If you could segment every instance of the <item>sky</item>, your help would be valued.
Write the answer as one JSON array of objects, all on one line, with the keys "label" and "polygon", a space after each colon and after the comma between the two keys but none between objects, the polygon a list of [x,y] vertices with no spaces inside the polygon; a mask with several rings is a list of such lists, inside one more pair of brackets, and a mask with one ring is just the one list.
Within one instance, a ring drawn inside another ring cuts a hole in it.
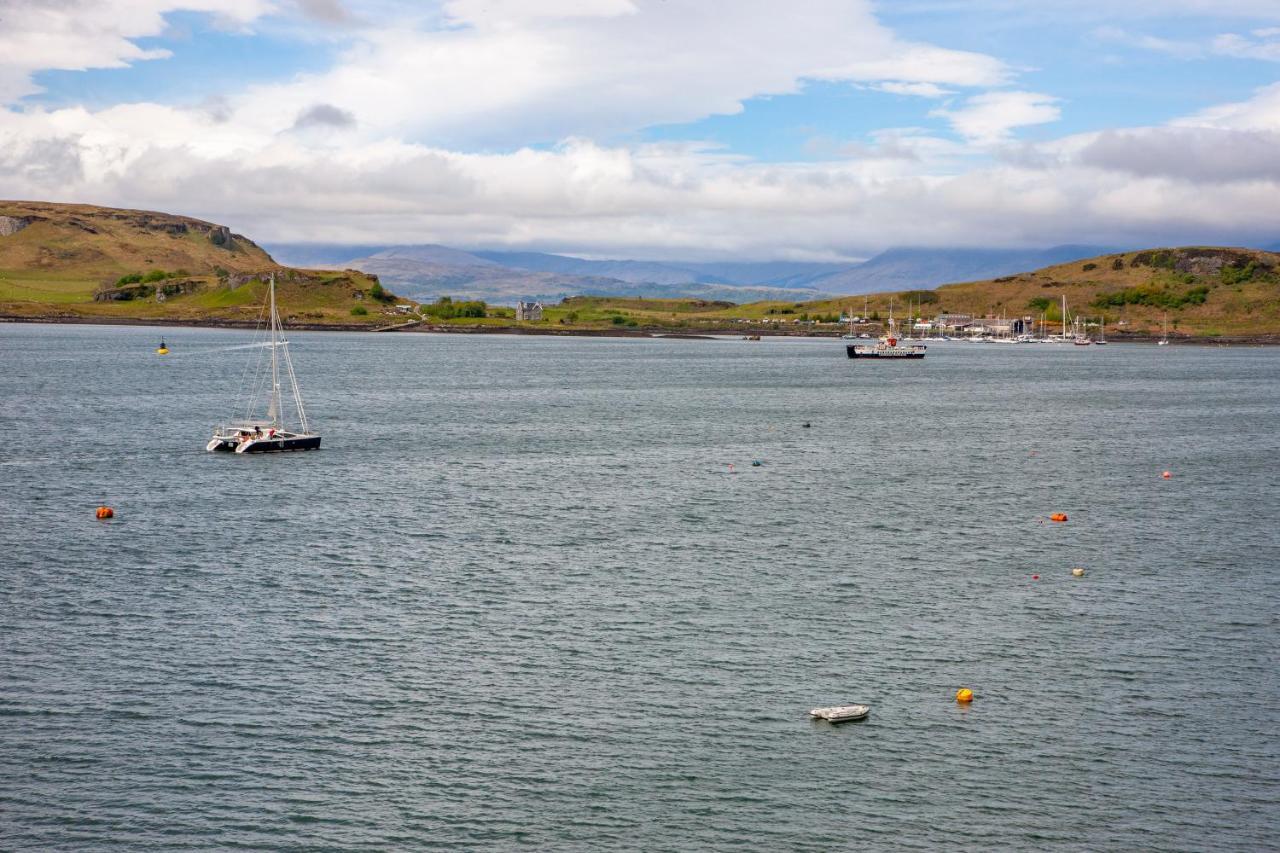
[{"label": "sky", "polygon": [[1189,244],[1263,245],[1280,242],[1280,0],[426,0],[0,0],[0,197],[89,203],[182,213],[222,223],[261,242],[427,243],[656,259],[844,260],[899,246],[1031,247],[1075,243],[1127,247]]}]

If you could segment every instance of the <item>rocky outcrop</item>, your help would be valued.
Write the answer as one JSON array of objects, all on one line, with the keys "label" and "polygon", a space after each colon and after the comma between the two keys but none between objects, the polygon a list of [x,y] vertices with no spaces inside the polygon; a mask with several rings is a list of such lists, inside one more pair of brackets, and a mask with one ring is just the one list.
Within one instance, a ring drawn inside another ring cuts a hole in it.
[{"label": "rocky outcrop", "polygon": [[219,225],[213,225],[208,234],[208,238],[214,245],[225,248],[230,248],[232,244],[232,234],[227,226]]},{"label": "rocky outcrop", "polygon": [[0,215],[0,237],[6,237],[17,233],[27,227],[34,220],[29,217],[16,217]]},{"label": "rocky outcrop", "polygon": [[159,301],[164,302],[168,297],[197,292],[204,288],[204,282],[197,279],[173,279],[152,283],[136,283],[119,286],[103,286],[94,295],[94,302],[132,301],[154,296]]}]

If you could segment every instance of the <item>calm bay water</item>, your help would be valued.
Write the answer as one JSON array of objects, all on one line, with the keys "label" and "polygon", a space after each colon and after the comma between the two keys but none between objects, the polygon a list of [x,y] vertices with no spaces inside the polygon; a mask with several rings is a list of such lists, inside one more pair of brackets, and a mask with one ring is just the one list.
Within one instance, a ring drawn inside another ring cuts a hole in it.
[{"label": "calm bay water", "polygon": [[[7,326],[0,333],[0,847],[7,849],[307,848],[812,849],[882,848],[1275,849],[1280,842],[1280,676],[1277,671],[1280,558],[1280,350],[1260,349],[935,345],[921,364],[850,363],[836,341],[684,341],[294,333],[291,337],[308,408],[325,439],[320,453],[244,458],[203,452],[210,427],[231,415],[246,352],[198,353],[248,341],[248,332],[164,329],[173,356],[154,357],[158,329]],[[837,728],[807,720],[808,707],[870,701],[871,719]],[[968,709],[951,699],[961,685],[978,694]],[[92,518],[102,500],[118,510],[108,524]]]}]

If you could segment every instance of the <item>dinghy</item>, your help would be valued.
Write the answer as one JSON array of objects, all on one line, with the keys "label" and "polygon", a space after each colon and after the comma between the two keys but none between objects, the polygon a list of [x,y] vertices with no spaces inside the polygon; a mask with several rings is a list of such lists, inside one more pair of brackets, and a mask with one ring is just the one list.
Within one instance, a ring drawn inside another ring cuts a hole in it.
[{"label": "dinghy", "polygon": [[848,705],[812,709],[809,713],[811,717],[828,721],[832,723],[836,723],[863,719],[868,716],[870,709],[868,705],[862,704],[852,704]]}]

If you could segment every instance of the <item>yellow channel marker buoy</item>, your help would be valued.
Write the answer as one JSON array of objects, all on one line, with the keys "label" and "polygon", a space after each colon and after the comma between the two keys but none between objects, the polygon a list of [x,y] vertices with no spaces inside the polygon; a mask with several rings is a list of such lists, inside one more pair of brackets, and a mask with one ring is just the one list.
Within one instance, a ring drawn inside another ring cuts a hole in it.
[{"label": "yellow channel marker buoy", "polygon": [[156,354],[161,355],[165,355],[169,353],[169,350],[166,345],[164,340],[162,339],[159,346],[155,351]]},{"label": "yellow channel marker buoy", "polygon": [[974,697],[973,690],[966,688],[960,688],[956,694],[956,701],[960,703],[968,703],[972,701]]}]

